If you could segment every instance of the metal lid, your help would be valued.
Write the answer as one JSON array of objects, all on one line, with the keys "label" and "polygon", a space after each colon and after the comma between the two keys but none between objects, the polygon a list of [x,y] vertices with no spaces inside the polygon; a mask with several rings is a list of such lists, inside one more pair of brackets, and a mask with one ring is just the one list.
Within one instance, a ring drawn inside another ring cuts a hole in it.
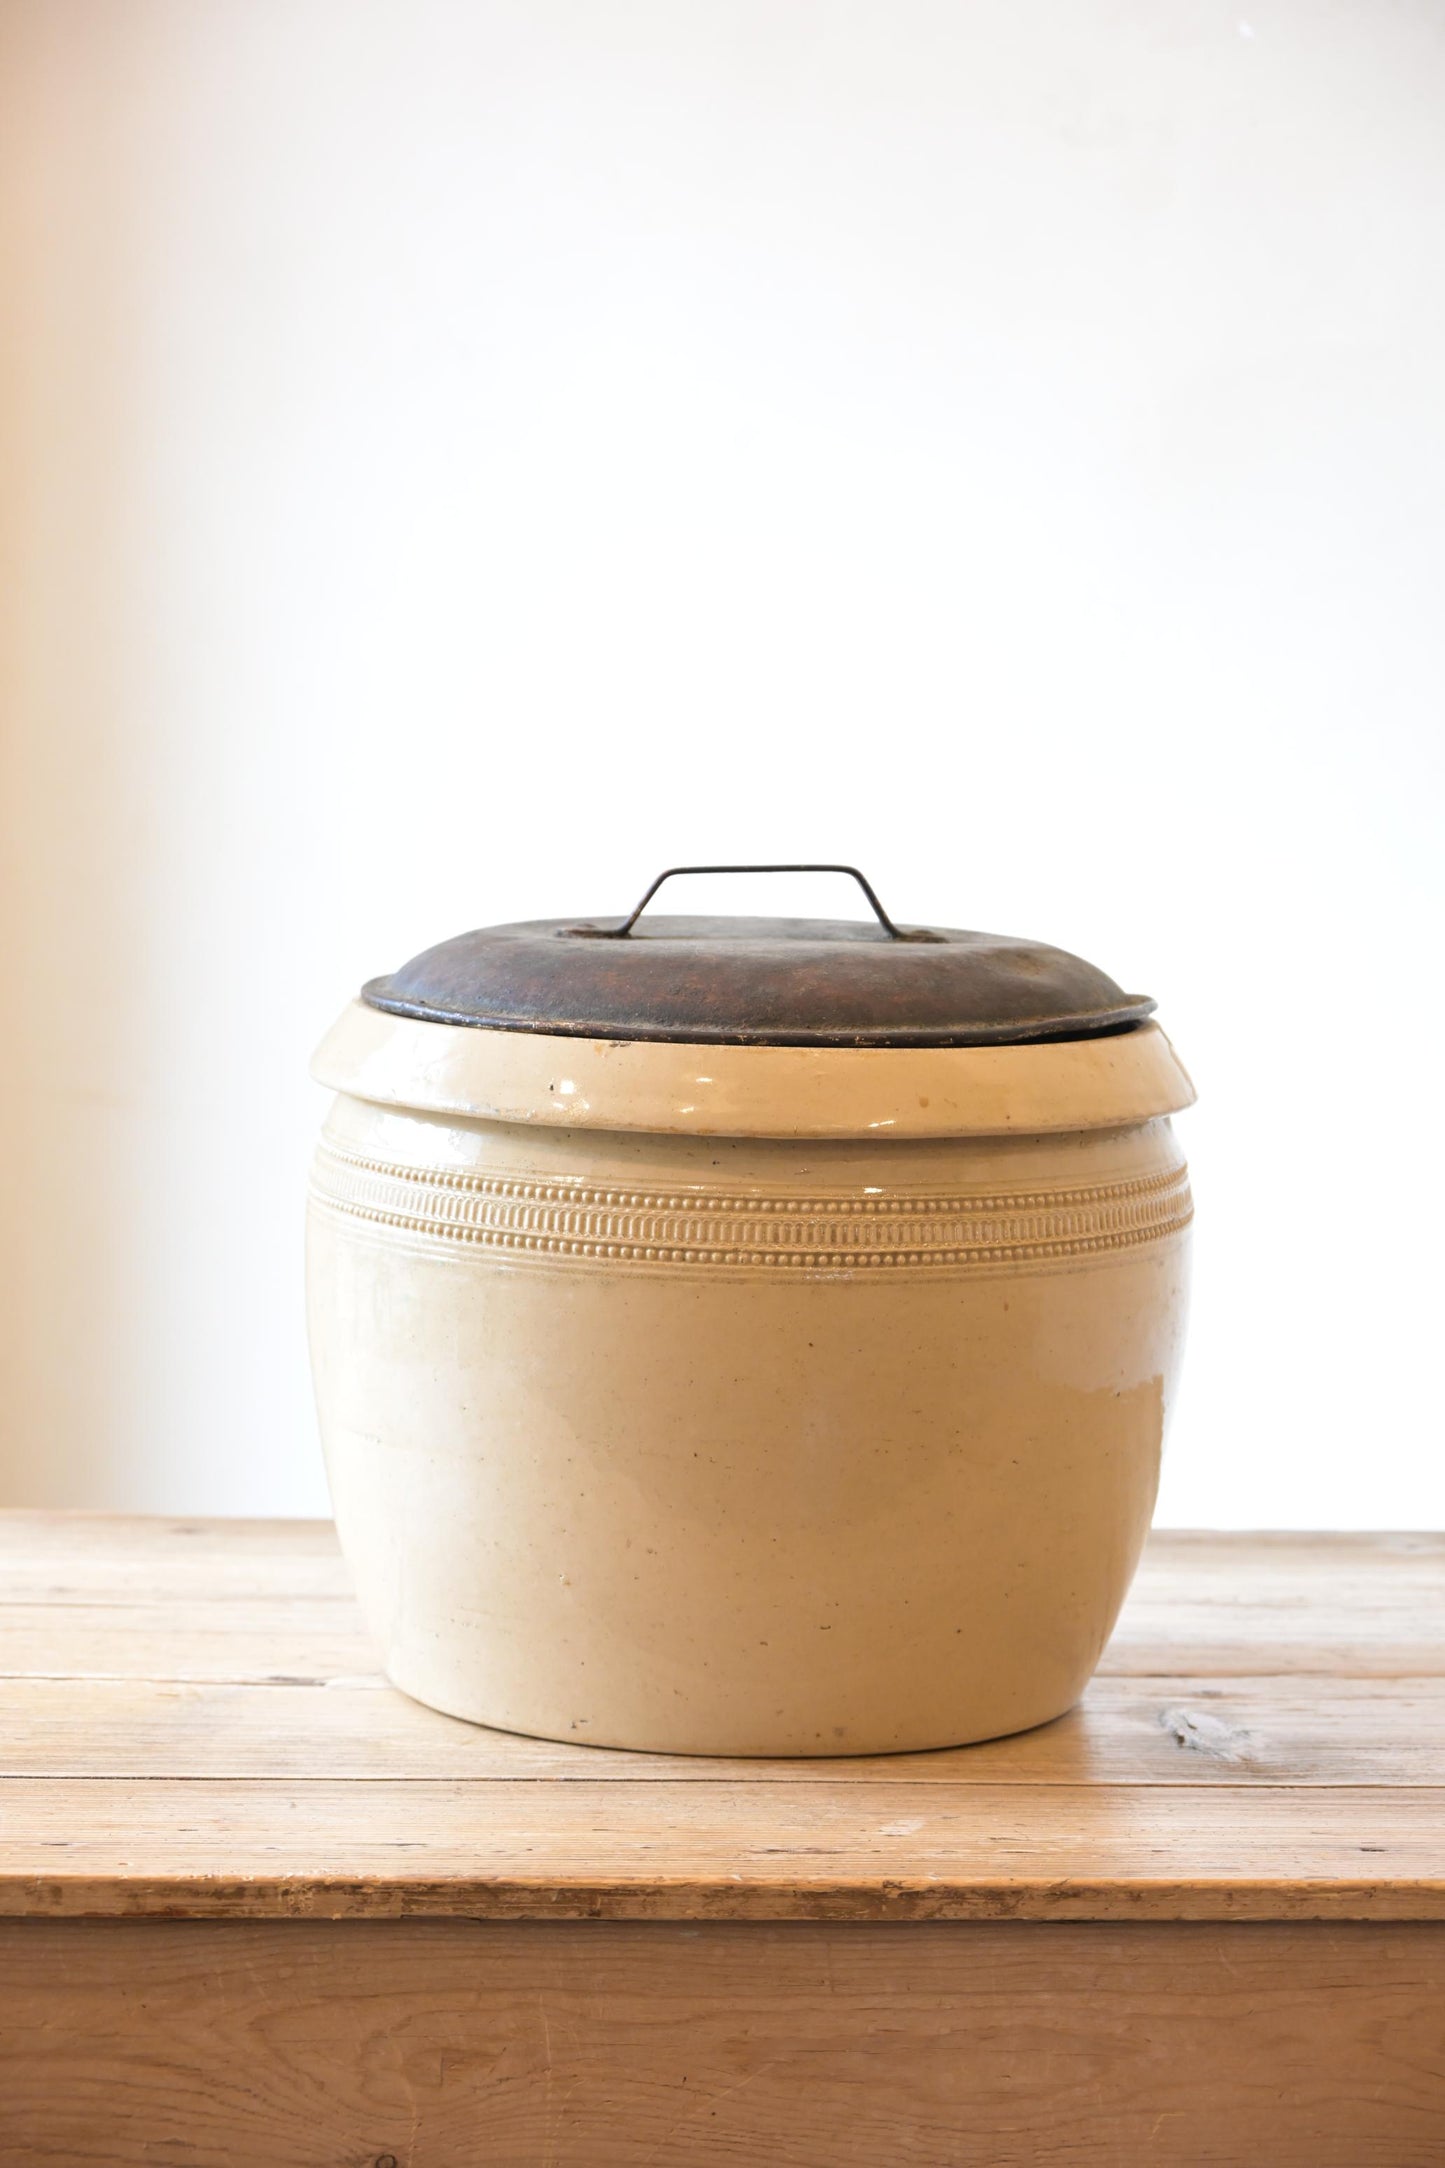
[{"label": "metal lid", "polygon": [[[896,925],[856,867],[808,866],[674,867],[659,875],[627,919],[534,921],[475,930],[442,943],[362,989],[367,1004],[393,1014],[436,1023],[603,1039],[793,1046],[963,1046],[1088,1037],[1125,1028],[1153,1012],[1153,1000],[1124,993],[1112,979],[1082,958],[1040,942],[979,932]],[[679,873],[837,872],[852,875],[866,895],[878,923],[736,917],[657,917],[638,923],[663,882]]]}]

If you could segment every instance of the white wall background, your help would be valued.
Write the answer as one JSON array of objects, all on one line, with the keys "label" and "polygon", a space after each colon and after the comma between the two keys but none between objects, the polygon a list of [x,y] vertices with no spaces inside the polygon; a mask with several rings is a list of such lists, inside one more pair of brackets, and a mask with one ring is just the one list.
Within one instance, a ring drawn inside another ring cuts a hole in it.
[{"label": "white wall background", "polygon": [[1202,1095],[1184,1125],[1199,1198],[1196,1329],[1160,1514],[1175,1523],[1414,1526],[1445,1521],[1439,1376],[1442,549],[1445,532],[1445,8],[1411,1],[1067,0],[0,0],[4,699],[1,1496],[13,1502],[248,1512],[325,1510],[299,1308],[300,1196],[321,1097],[304,1077],[308,1050],[357,981],[466,924],[626,906],[658,865],[687,857],[856,857],[899,915],[1048,936],[1155,992]]}]

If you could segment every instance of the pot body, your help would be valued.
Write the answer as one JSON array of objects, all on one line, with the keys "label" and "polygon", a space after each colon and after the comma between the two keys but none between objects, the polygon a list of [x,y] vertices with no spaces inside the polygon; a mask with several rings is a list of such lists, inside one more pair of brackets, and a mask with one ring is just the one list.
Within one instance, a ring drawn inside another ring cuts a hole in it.
[{"label": "pot body", "polygon": [[409,1111],[342,1094],[333,1106],[312,1180],[308,1282],[316,1395],[340,1538],[392,1681],[436,1708],[500,1728],[610,1746],[734,1755],[829,1755],[931,1748],[1011,1732],[1059,1715],[1080,1695],[1112,1630],[1149,1525],[1184,1324],[1189,1204],[1185,1166],[1165,1117],[1051,1135],[838,1139],[624,1133]]}]

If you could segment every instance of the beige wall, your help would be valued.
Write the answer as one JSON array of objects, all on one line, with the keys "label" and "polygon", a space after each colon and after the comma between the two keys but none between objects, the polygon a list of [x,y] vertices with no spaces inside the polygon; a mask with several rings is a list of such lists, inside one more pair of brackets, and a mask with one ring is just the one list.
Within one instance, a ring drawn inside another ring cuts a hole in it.
[{"label": "beige wall", "polygon": [[900,914],[1051,935],[1158,993],[1203,1092],[1187,1130],[1201,1198],[1196,1338],[1162,1510],[1174,1521],[1411,1523],[1443,1518],[1436,1374],[1439,779],[1445,464],[1445,16],[1400,0],[1284,0],[1254,9],[1143,0],[880,1],[703,0],[0,0],[0,462],[4,1025],[0,1497],[183,1510],[320,1509],[299,1310],[299,1198],[318,1099],[303,1077],[307,1050],[354,983],[447,931],[494,917],[625,906],[655,866],[683,856],[856,856]]}]

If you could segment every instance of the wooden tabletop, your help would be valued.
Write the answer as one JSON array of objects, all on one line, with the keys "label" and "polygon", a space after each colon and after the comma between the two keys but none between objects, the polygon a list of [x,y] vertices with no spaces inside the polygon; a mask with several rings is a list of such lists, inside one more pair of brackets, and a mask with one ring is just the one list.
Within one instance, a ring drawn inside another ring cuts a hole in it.
[{"label": "wooden tabletop", "polygon": [[1038,1731],[969,1749],[863,1760],[743,1762],[630,1754],[491,1733],[421,1708],[384,1684],[328,1524],[149,1520],[11,1513],[0,1519],[0,1912],[11,1916],[810,1920],[1420,1920],[1445,1918],[1445,1536],[1158,1534],[1100,1672],[1078,1711]]}]

